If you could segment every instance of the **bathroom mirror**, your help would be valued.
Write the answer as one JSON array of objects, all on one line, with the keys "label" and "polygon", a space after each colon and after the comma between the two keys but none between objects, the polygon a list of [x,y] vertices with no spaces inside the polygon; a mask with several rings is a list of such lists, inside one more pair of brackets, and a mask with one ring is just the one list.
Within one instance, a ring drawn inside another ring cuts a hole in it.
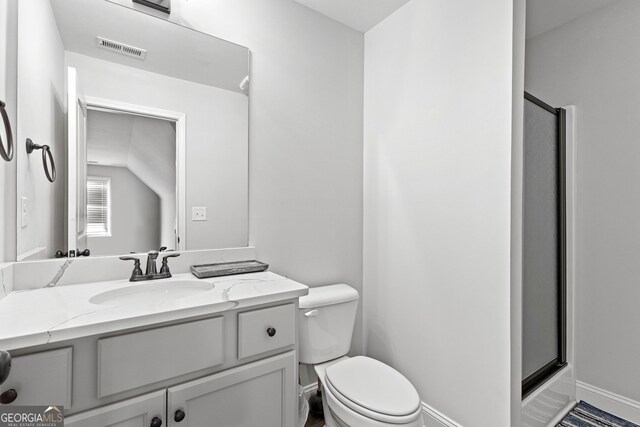
[{"label": "bathroom mirror", "polygon": [[[18,104],[17,261],[61,256],[114,255],[161,249],[191,250],[246,246],[248,242],[248,143],[249,49],[177,24],[159,16],[105,0],[30,0],[19,2],[18,35]],[[48,145],[56,168],[56,179],[51,183],[45,171],[53,166],[40,150],[27,154],[25,142],[28,138],[40,146]]]}]

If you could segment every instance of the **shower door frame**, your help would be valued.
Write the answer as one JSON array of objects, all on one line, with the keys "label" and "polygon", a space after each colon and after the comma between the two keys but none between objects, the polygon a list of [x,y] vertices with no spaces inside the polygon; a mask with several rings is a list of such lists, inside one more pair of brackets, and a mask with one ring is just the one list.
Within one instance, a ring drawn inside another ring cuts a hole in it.
[{"label": "shower door frame", "polygon": [[566,175],[567,147],[567,111],[563,108],[555,108],[529,93],[525,91],[524,95],[525,99],[550,112],[558,117],[558,195],[559,199],[558,208],[558,234],[559,238],[558,265],[558,287],[557,291],[558,305],[557,315],[558,319],[558,356],[532,374],[522,380],[522,399],[526,397],[561,370],[567,365],[567,232],[566,191],[567,179]]}]

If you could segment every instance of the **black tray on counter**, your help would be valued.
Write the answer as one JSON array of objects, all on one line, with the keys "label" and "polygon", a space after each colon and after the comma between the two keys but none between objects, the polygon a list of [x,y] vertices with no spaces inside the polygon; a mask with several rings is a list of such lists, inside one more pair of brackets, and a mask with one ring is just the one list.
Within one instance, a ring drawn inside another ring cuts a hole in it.
[{"label": "black tray on counter", "polygon": [[206,278],[242,274],[264,271],[268,269],[268,264],[263,263],[256,260],[247,260],[245,261],[229,262],[198,265],[191,266],[191,270],[192,274],[199,278]]}]

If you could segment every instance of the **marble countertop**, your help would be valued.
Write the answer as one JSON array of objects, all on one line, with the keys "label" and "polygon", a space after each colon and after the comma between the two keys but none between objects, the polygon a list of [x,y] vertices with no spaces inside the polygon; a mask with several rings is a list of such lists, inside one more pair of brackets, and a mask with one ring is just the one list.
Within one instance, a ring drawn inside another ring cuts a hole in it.
[{"label": "marble countertop", "polygon": [[[132,283],[126,280],[51,287],[12,292],[0,301],[0,350],[12,350],[155,324],[261,304],[275,302],[306,295],[309,287],[271,272],[263,272],[198,280],[213,285],[212,289],[192,296],[154,303],[143,303],[116,305],[102,305],[90,303],[90,299],[106,291],[139,286],[143,283]],[[192,274],[176,274],[172,279],[143,282],[161,284],[171,280],[197,280]]]}]

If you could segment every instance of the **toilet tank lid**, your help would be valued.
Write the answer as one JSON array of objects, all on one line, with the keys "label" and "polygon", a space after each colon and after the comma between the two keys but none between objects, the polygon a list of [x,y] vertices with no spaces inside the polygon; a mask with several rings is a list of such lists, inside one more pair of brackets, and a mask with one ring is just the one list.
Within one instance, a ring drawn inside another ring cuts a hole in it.
[{"label": "toilet tank lid", "polygon": [[357,290],[346,284],[337,284],[333,285],[323,286],[309,288],[309,294],[299,298],[299,305],[300,309],[308,309],[346,302],[353,301],[359,299],[359,294]]}]

